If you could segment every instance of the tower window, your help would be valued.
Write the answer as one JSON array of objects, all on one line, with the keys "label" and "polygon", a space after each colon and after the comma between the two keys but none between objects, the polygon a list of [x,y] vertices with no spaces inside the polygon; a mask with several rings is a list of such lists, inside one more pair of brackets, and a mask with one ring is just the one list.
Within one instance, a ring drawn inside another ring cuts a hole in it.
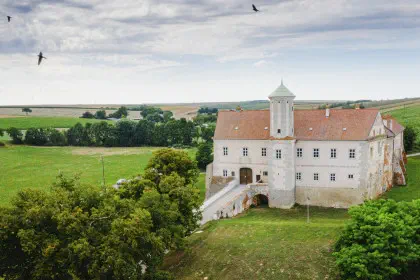
[{"label": "tower window", "polygon": [[228,155],[228,147],[223,147],[223,155],[226,156]]},{"label": "tower window", "polygon": [[302,173],[301,172],[297,172],[296,175],[296,180],[301,181],[302,179]]},{"label": "tower window", "polygon": [[245,147],[243,149],[243,156],[248,156],[248,149],[249,148]]},{"label": "tower window", "polygon": [[335,182],[336,180],[336,174],[335,173],[331,173],[330,176],[330,181]]},{"label": "tower window", "polygon": [[301,148],[297,148],[297,156],[298,158],[302,158],[303,156],[303,149]]},{"label": "tower window", "polygon": [[281,129],[278,129],[277,132],[279,134],[281,134]]},{"label": "tower window", "polygon": [[279,149],[277,150],[276,151],[276,159],[281,159],[281,150]]}]

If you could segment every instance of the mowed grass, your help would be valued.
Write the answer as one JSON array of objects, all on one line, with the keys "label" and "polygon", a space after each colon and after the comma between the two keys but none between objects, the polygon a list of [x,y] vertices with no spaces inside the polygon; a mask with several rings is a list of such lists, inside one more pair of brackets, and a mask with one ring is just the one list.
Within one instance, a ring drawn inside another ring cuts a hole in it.
[{"label": "mowed grass", "polygon": [[407,186],[396,186],[386,193],[385,192],[384,198],[393,199],[397,201],[411,201],[415,199],[420,199],[420,156],[416,157],[412,157],[408,158],[407,171]]},{"label": "mowed grass", "polygon": [[50,127],[57,128],[68,128],[73,126],[79,122],[83,124],[90,123],[98,122],[102,120],[91,119],[87,119],[70,117],[33,117],[30,116],[26,117],[4,118],[0,118],[0,129],[6,129],[11,127],[15,127],[19,129],[38,128],[46,128]]},{"label": "mowed grass", "polygon": [[331,252],[334,244],[343,228],[348,217],[347,210],[310,207],[310,223],[306,223],[306,207],[297,207],[289,210],[262,208],[254,208],[239,217],[210,222],[203,227],[201,232],[194,233],[188,240],[189,244],[188,249],[172,253],[166,257],[163,267],[173,273],[176,279],[239,279],[328,279],[336,279],[338,275]]},{"label": "mowed grass", "polygon": [[[120,178],[131,178],[142,173],[153,152],[160,148],[101,148],[51,147],[9,146],[0,148],[0,168],[1,172],[0,181],[0,206],[10,205],[11,198],[16,195],[16,193],[25,188],[44,189],[49,190],[51,185],[56,179],[57,175],[61,172],[64,174],[71,176],[76,174],[80,175],[81,183],[97,186],[99,188],[102,184],[102,166],[100,158],[102,153],[104,155],[105,173],[105,180],[107,185],[113,185]],[[205,194],[204,177],[201,173],[199,183],[196,185],[200,188],[203,200]],[[191,148],[188,152],[191,157],[195,157],[195,150]]]}]

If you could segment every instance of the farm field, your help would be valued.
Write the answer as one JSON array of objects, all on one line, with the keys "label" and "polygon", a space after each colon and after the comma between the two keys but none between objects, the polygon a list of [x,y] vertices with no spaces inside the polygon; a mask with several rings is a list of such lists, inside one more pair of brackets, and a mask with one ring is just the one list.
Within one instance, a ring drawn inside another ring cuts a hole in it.
[{"label": "farm field", "polygon": [[88,119],[69,117],[35,117],[29,116],[27,117],[4,118],[0,118],[0,128],[5,129],[12,127],[15,127],[19,129],[38,128],[45,128],[49,127],[58,128],[68,128],[75,125],[79,122],[83,124],[89,123],[100,122],[101,120],[92,119]]},{"label": "farm field", "polygon": [[[310,207],[310,223],[306,224],[306,207],[299,206],[289,210],[264,208],[255,208],[234,218],[214,221],[207,224],[187,239],[189,245],[185,251],[179,251],[168,254],[163,267],[174,273],[176,279],[215,279],[274,279],[337,279],[338,274],[331,253],[334,244],[349,217],[346,210],[339,209]],[[410,201],[414,199],[420,199],[420,157],[408,158],[408,187],[395,187],[383,197],[400,201]],[[417,279],[415,278],[401,278],[405,279]]]},{"label": "farm field", "polygon": [[[61,172],[67,175],[72,175],[79,174],[81,179],[81,184],[90,184],[100,187],[102,183],[102,166],[99,156],[104,155],[105,171],[105,180],[107,185],[111,185],[121,178],[130,178],[141,173],[146,165],[153,152],[160,148],[119,148],[45,147],[15,146],[8,146],[0,148],[0,168],[2,175],[0,178],[0,206],[8,205],[13,196],[21,189],[29,187],[36,189],[48,189],[55,180],[56,176]],[[205,193],[204,178],[204,174],[200,174],[199,186],[204,200]],[[191,156],[195,156],[195,150],[191,148],[188,152]]]}]

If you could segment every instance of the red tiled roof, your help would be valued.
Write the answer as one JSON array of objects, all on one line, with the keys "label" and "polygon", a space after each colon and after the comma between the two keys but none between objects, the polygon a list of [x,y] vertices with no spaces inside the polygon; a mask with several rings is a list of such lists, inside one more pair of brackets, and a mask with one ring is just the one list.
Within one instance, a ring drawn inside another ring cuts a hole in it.
[{"label": "red tiled roof", "polygon": [[[376,109],[362,109],[358,110],[352,109],[330,109],[330,115],[327,119],[325,116],[325,110],[298,110],[294,111],[294,120],[295,122],[294,131],[296,139],[301,140],[366,140],[373,125],[379,111]],[[241,112],[231,111],[219,111],[214,140],[231,140],[237,139],[260,140],[266,140],[270,138],[270,114],[269,110],[250,110]]]}]

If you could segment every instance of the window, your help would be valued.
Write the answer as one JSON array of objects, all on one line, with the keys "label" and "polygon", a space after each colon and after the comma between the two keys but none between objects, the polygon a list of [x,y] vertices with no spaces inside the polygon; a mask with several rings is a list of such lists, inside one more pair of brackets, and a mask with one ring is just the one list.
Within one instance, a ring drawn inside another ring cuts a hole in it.
[{"label": "window", "polygon": [[319,148],[314,148],[313,151],[313,157],[315,158],[319,158]]},{"label": "window", "polygon": [[348,179],[354,179],[354,174],[348,174]]},{"label": "window", "polygon": [[233,170],[231,173],[232,178],[233,177],[235,176],[235,172]]},{"label": "window", "polygon": [[303,156],[303,149],[301,148],[297,148],[297,156],[298,158],[302,158]]},{"label": "window", "polygon": [[281,129],[278,129],[277,132],[279,134],[281,134]]},{"label": "window", "polygon": [[355,149],[350,149],[349,152],[349,157],[350,159],[354,159],[355,157]]},{"label": "window", "polygon": [[227,177],[228,175],[228,171],[227,170],[223,170],[223,177]]},{"label": "window", "polygon": [[228,155],[228,147],[223,147],[223,155],[226,156]]},{"label": "window", "polygon": [[268,176],[268,171],[263,171],[263,176]]},{"label": "window", "polygon": [[261,153],[261,154],[264,158],[267,154],[267,149],[266,148],[262,148]]},{"label": "window", "polygon": [[314,180],[314,181],[318,181],[319,179],[319,173],[315,173],[313,174],[314,178],[313,176]]},{"label": "window", "polygon": [[373,158],[373,147],[370,147],[370,157]]},{"label": "window", "polygon": [[281,159],[281,150],[277,149],[279,150],[276,150],[276,159]]},{"label": "window", "polygon": [[378,153],[380,155],[382,155],[382,145],[381,144],[383,143],[379,142],[377,143]]},{"label": "window", "polygon": [[297,172],[296,175],[296,180],[300,180],[298,181],[302,180],[302,173],[301,172]]},{"label": "window", "polygon": [[336,174],[335,173],[331,173],[330,176],[330,181],[335,182],[336,180]]},{"label": "window", "polygon": [[242,152],[243,156],[248,156],[248,148],[246,147],[243,148],[243,154]]},{"label": "window", "polygon": [[330,153],[331,158],[336,158],[337,155],[336,150],[334,147],[332,150],[331,148],[331,155]]}]

